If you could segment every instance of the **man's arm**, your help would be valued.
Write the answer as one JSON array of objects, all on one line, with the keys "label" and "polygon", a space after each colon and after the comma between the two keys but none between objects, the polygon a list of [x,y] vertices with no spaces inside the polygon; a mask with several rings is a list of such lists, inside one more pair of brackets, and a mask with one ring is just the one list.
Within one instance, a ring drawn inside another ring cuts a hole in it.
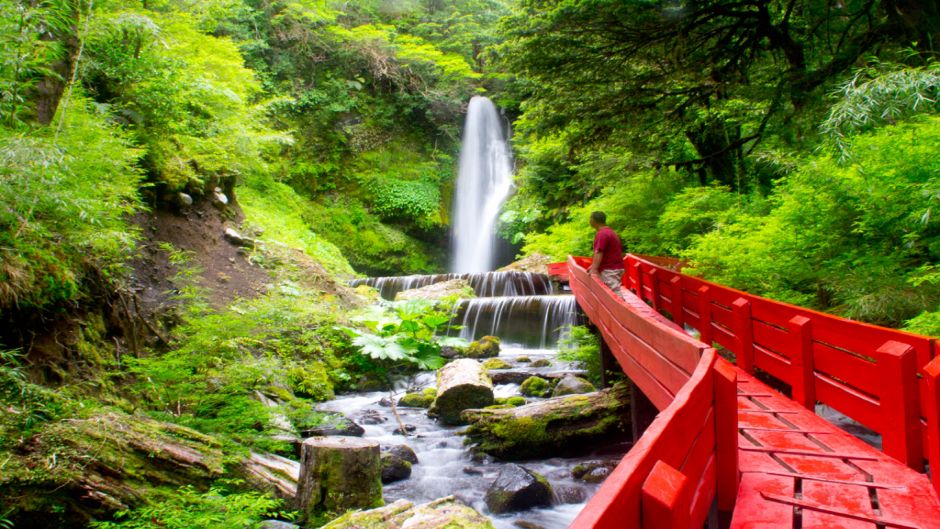
[{"label": "man's arm", "polygon": [[595,274],[599,272],[599,267],[603,257],[603,251],[595,251],[593,256],[593,260],[591,265],[588,271],[589,274]]}]

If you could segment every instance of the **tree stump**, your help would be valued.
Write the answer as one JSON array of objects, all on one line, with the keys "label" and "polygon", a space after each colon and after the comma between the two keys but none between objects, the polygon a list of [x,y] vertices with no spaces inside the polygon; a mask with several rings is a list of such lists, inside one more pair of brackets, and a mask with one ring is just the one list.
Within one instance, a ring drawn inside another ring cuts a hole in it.
[{"label": "tree stump", "polygon": [[371,508],[383,505],[382,494],[380,452],[378,443],[356,437],[333,436],[329,437],[314,437],[306,439],[302,446],[301,467],[297,495],[297,505],[306,521],[320,520],[324,514],[339,514],[351,509]]}]

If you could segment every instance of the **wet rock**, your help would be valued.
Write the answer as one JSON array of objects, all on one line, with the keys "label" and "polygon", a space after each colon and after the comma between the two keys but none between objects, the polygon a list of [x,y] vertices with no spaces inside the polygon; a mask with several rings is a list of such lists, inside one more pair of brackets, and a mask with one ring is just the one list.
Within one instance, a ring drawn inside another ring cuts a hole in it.
[{"label": "wet rock", "polygon": [[383,407],[391,407],[392,403],[391,399],[387,397],[383,397],[378,401],[378,405],[382,406]]},{"label": "wet rock", "polygon": [[425,504],[416,506],[407,500],[399,500],[389,505],[376,509],[346,513],[341,517],[326,524],[320,529],[399,529],[403,528],[414,529],[439,529],[443,528],[466,529],[494,529],[489,519],[453,496],[449,496]]},{"label": "wet rock", "polygon": [[315,520],[323,514],[341,512],[351,509],[369,508],[383,505],[379,443],[355,437],[313,437],[304,441],[296,502],[304,520]]},{"label": "wet rock", "polygon": [[490,370],[488,374],[491,378],[494,384],[520,384],[528,378],[532,376],[537,376],[549,380],[558,380],[569,375],[580,376],[586,373],[583,371],[573,371],[569,370],[565,371],[545,372],[536,373],[527,367],[523,369]]},{"label": "wet rock", "polygon": [[521,356],[516,358],[516,362],[519,363],[531,363],[532,359],[527,356]]},{"label": "wet rock", "polygon": [[413,464],[417,464],[418,460],[417,456],[413,449],[409,446],[404,444],[380,447],[383,453],[388,453],[400,458]]},{"label": "wet rock", "polygon": [[462,347],[450,345],[445,345],[447,346],[442,346],[441,352],[441,356],[446,359],[453,359],[462,358],[466,356],[467,347]]},{"label": "wet rock", "polygon": [[558,502],[565,504],[576,504],[583,503],[587,498],[587,493],[583,488],[576,486],[566,485],[554,486],[555,497]]},{"label": "wet rock", "polygon": [[436,394],[436,390],[432,388],[428,388],[421,392],[417,392],[407,393],[398,400],[398,405],[405,407],[425,408],[429,408],[435,400]]},{"label": "wet rock", "polygon": [[590,483],[600,483],[609,475],[613,468],[617,466],[617,461],[589,461],[575,466],[571,472],[572,477]]},{"label": "wet rock", "polygon": [[228,204],[229,200],[221,188],[217,187],[213,189],[213,194],[212,196],[214,203],[224,206]]},{"label": "wet rock", "polygon": [[536,359],[530,363],[530,367],[534,368],[538,368],[551,367],[552,363],[547,359],[541,358],[543,359]]},{"label": "wet rock", "polygon": [[389,453],[383,453],[381,456],[381,479],[383,484],[386,484],[406,479],[410,477],[412,472],[412,463]]},{"label": "wet rock", "polygon": [[[418,428],[413,424],[406,424],[402,425],[406,433],[414,433]],[[401,428],[396,428],[393,433],[395,435],[404,435],[401,430]]]},{"label": "wet rock", "polygon": [[625,436],[630,429],[628,407],[629,391],[623,383],[594,393],[553,398],[513,408],[493,410],[465,410],[461,417],[470,424],[465,433],[470,441],[475,444],[474,450],[504,459],[520,459],[538,457],[548,453],[555,455],[576,455],[596,448],[598,443],[616,440]]},{"label": "wet rock", "polygon": [[193,204],[193,200],[192,196],[186,193],[179,192],[177,196],[178,201],[181,205],[186,206],[190,206]]},{"label": "wet rock", "polygon": [[468,347],[465,354],[469,358],[490,358],[498,356],[500,352],[500,339],[495,336],[483,336],[480,340],[472,342]]},{"label": "wet rock", "polygon": [[504,468],[486,493],[485,499],[487,506],[492,513],[497,514],[526,510],[535,507],[543,507],[552,506],[553,492],[551,486],[545,478],[539,474],[519,465],[511,464]]},{"label": "wet rock", "polygon": [[522,529],[544,529],[544,527],[535,523],[523,520],[518,520],[513,523],[513,525]]},{"label": "wet rock", "polygon": [[464,474],[469,475],[481,475],[483,474],[482,470],[472,467],[464,467],[462,470]]},{"label": "wet rock", "polygon": [[416,299],[438,300],[453,296],[464,299],[475,297],[474,290],[467,280],[463,279],[452,279],[435,283],[419,288],[402,291],[396,294],[395,299],[397,301]]},{"label": "wet rock", "polygon": [[474,408],[480,408],[493,404],[494,398],[493,394],[492,383],[479,362],[471,359],[458,359],[449,363],[439,370],[437,374],[437,395],[429,411],[429,415],[438,417],[444,424],[462,424],[460,414],[464,410]]},{"label": "wet rock", "polygon": [[497,358],[490,358],[483,362],[483,368],[488,370],[503,369],[510,369],[512,366],[505,361],[501,359]]},{"label": "wet rock", "polygon": [[387,422],[388,419],[379,412],[379,411],[371,409],[367,409],[360,414],[358,420],[359,424],[374,425],[381,424]]},{"label": "wet rock", "polygon": [[561,379],[556,385],[552,394],[555,397],[567,395],[589,393],[597,390],[588,380],[579,377],[568,375]]},{"label": "wet rock", "polygon": [[340,413],[331,413],[323,417],[321,424],[302,431],[303,438],[322,436],[354,436],[356,437],[364,435],[364,429],[346,416]]},{"label": "wet rock", "polygon": [[547,380],[537,376],[531,376],[521,383],[520,389],[521,395],[532,397],[544,397],[550,394],[551,390],[551,385]]}]

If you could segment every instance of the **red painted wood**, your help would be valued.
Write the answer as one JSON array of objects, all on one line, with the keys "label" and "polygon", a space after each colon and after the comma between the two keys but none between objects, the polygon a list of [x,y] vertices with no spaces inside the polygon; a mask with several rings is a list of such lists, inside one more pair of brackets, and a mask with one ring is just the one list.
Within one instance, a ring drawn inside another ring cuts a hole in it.
[{"label": "red painted wood", "polygon": [[881,396],[881,403],[884,410],[883,416],[884,424],[882,431],[884,451],[917,471],[923,470],[923,455],[919,404],[916,375],[917,371],[915,353],[912,346],[897,341],[886,341],[877,351],[878,364],[882,371]]},{"label": "red painted wood", "polygon": [[807,317],[798,315],[788,320],[793,334],[796,338],[796,342],[791,350],[791,365],[793,369],[790,380],[793,400],[810,410],[815,410],[816,397],[812,335],[812,321]]},{"label": "red painted wood", "polygon": [[684,474],[661,461],[657,461],[641,489],[643,517],[642,528],[647,529],[678,528],[690,528],[689,512],[693,488]]},{"label": "red painted wood", "polygon": [[724,512],[731,512],[734,506],[739,482],[738,470],[738,426],[737,403],[737,376],[736,371],[728,362],[719,358],[715,364],[715,388],[716,434],[717,495],[718,509]]},{"label": "red painted wood", "polygon": [[754,345],[750,303],[745,297],[740,297],[732,303],[732,311],[734,319],[734,324],[733,329],[737,339],[736,359],[738,366],[746,372],[753,373],[754,369]]},{"label": "red painted wood", "polygon": [[931,480],[937,493],[940,494],[940,357],[937,357],[926,366],[923,370],[926,382],[928,398],[923,400],[925,413],[927,420],[927,455],[931,469]]}]

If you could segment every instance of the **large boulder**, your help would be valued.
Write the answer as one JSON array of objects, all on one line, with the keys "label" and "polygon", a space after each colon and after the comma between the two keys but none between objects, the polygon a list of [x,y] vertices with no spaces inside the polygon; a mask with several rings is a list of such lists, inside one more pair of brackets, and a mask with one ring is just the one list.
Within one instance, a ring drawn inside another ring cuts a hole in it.
[{"label": "large boulder", "polygon": [[384,507],[363,511],[350,512],[325,525],[320,529],[491,529],[495,529],[489,519],[451,495],[425,504],[416,506],[407,500],[399,500]]},{"label": "large boulder", "polygon": [[339,513],[352,509],[376,507],[383,504],[382,493],[380,451],[378,443],[356,437],[314,437],[305,440],[302,449],[301,466],[296,501],[304,520],[314,525],[326,515]]},{"label": "large boulder", "polygon": [[471,342],[464,353],[467,358],[490,358],[498,356],[500,352],[500,339],[495,336],[484,336],[478,340]]},{"label": "large boulder", "polygon": [[536,376],[531,376],[522,382],[520,389],[522,395],[530,397],[546,397],[552,392],[551,384],[546,379]]},{"label": "large boulder", "polygon": [[429,415],[438,417],[443,423],[453,425],[462,424],[460,415],[463,410],[486,407],[493,404],[494,399],[492,382],[478,361],[471,359],[458,359],[449,363],[439,370],[437,374],[437,395],[429,411]]},{"label": "large boulder", "polygon": [[553,497],[552,487],[544,477],[537,473],[519,465],[511,464],[503,469],[488,490],[485,497],[486,505],[492,513],[497,514],[525,510],[535,507],[544,507],[551,506]]},{"label": "large boulder", "polygon": [[568,395],[589,393],[597,390],[590,382],[583,378],[570,375],[561,379],[556,385],[551,396],[555,397]]},{"label": "large boulder", "polygon": [[599,442],[623,439],[630,430],[629,415],[629,390],[623,383],[610,388],[588,394],[559,397],[508,409],[477,409],[464,411],[461,418],[470,424],[465,433],[474,445],[474,451],[490,454],[503,459],[522,459],[542,456],[546,453],[557,455],[575,455],[595,448]]},{"label": "large boulder", "polygon": [[435,283],[419,288],[402,291],[396,294],[395,299],[397,301],[416,299],[438,300],[454,296],[459,298],[466,299],[475,297],[474,290],[467,280],[459,278]]}]

